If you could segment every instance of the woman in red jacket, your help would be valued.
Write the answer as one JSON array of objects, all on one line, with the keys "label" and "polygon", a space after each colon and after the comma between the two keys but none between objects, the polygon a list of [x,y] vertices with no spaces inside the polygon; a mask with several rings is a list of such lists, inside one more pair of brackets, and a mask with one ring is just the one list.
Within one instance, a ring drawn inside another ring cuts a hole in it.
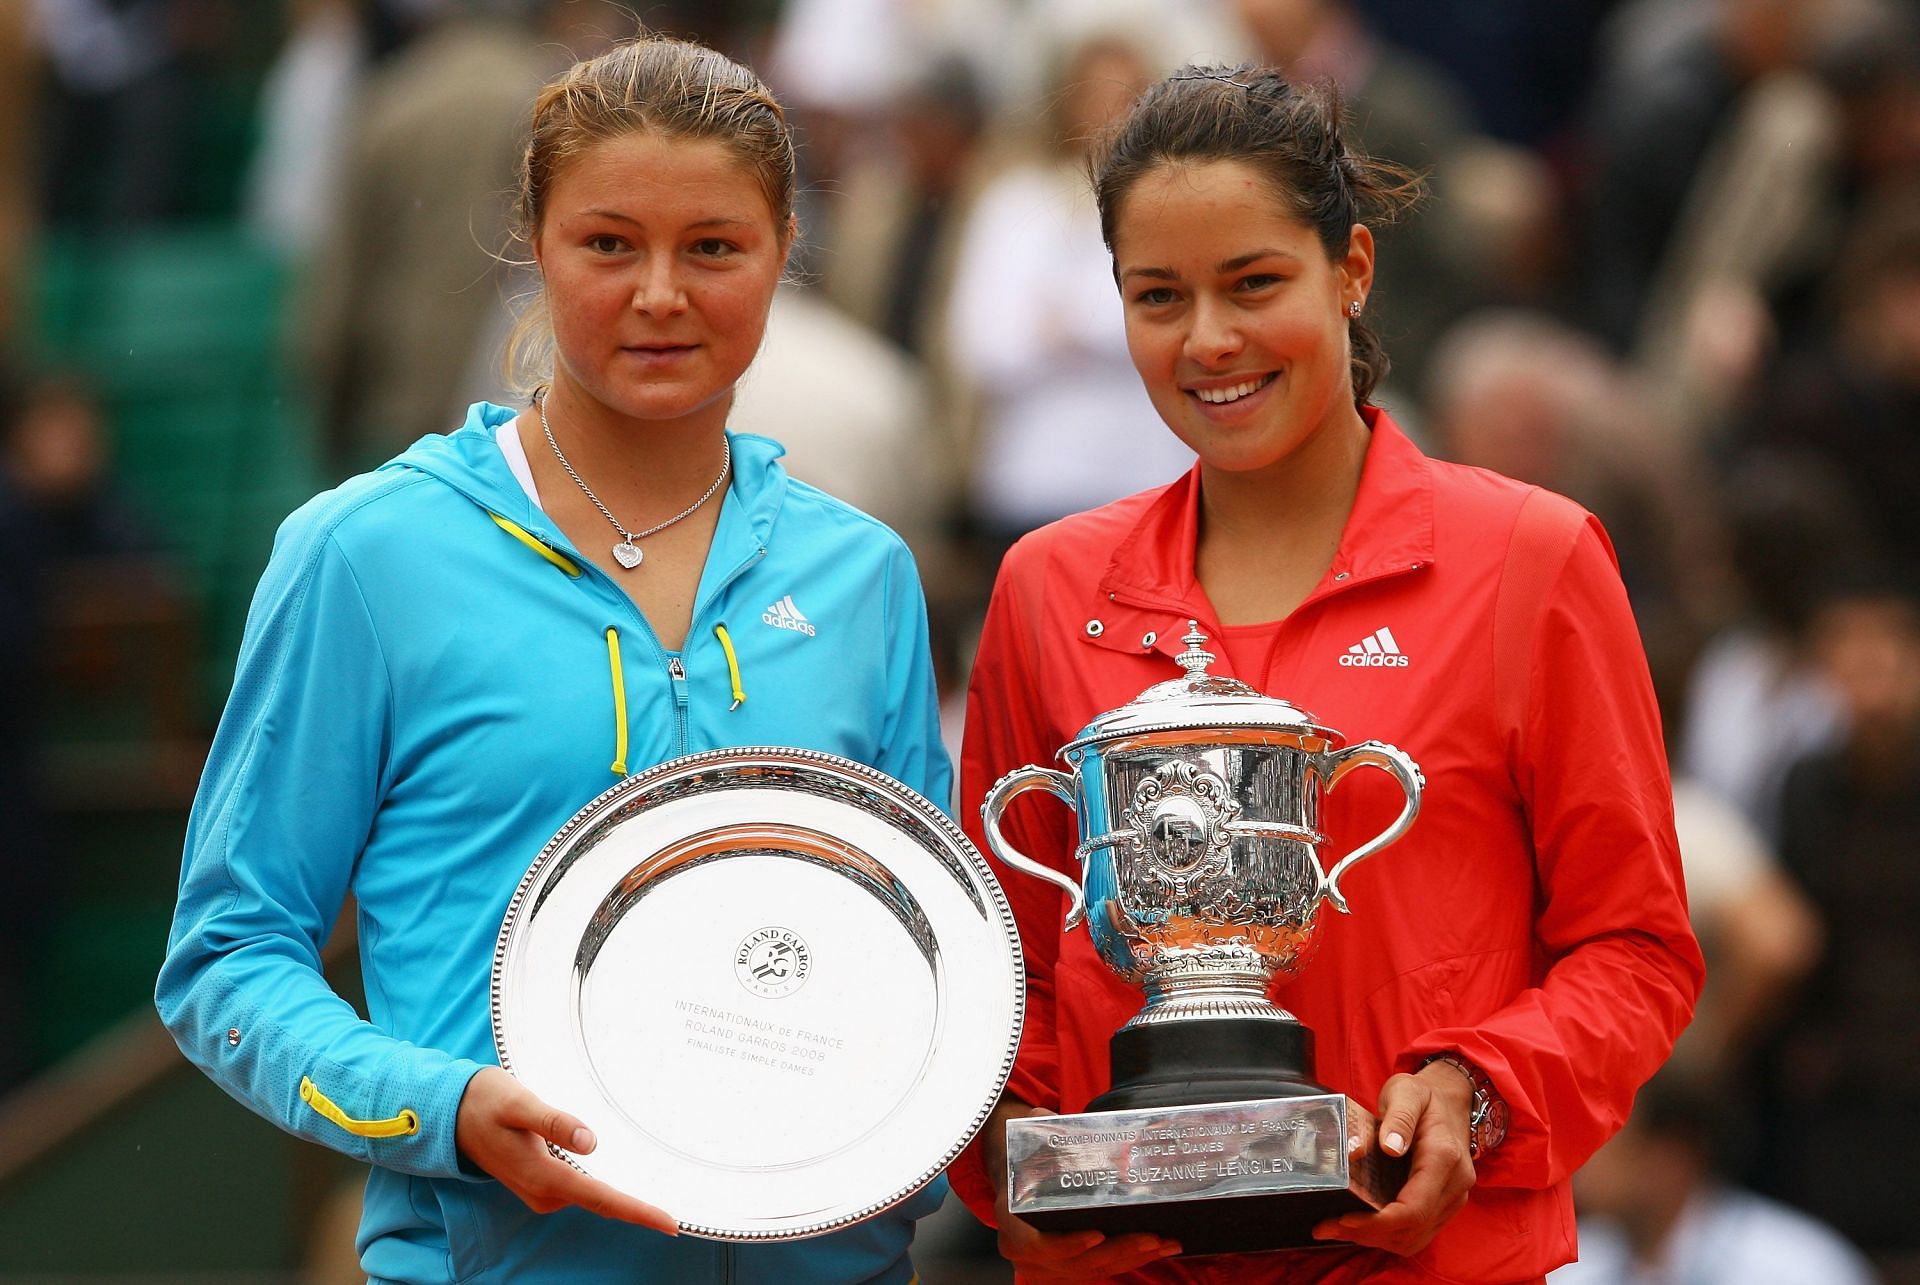
[{"label": "woman in red jacket", "polygon": [[[1382,1146],[1411,1156],[1409,1180],[1394,1204],[1317,1227],[1327,1248],[1273,1256],[1179,1260],[1177,1245],[1149,1235],[1043,1234],[1005,1212],[1003,1128],[1014,1115],[1078,1110],[1108,1086],[1107,1039],[1143,999],[1099,962],[1085,932],[1064,933],[1058,889],[1002,869],[1024,935],[1030,982],[1028,1029],[1005,1099],[953,1179],[1027,1279],[1532,1281],[1575,1255],[1569,1176],[1613,1131],[1690,1016],[1703,972],[1686,914],[1660,730],[1638,636],[1605,533],[1571,501],[1495,475],[1426,458],[1368,398],[1387,363],[1362,318],[1374,277],[1374,243],[1363,218],[1390,216],[1416,186],[1406,174],[1348,151],[1331,94],[1294,89],[1272,71],[1189,69],[1152,88],[1097,153],[1093,174],[1135,364],[1161,416],[1199,460],[1179,482],[1040,529],[1014,546],[1000,570],[973,674],[963,758],[963,812],[975,829],[985,790],[1017,765],[1046,762],[1094,716],[1173,676],[1187,619],[1199,620],[1221,672],[1294,703],[1354,739],[1380,738],[1409,752],[1428,780],[1419,821],[1396,847],[1353,871],[1343,886],[1355,913],[1326,926],[1317,958],[1274,996],[1316,1033],[1318,1080],[1380,1108]],[[1391,783],[1358,775],[1324,809],[1331,853],[1383,829],[1402,801]],[[1074,820],[1063,808],[1021,801],[1003,825],[1014,847],[1077,877]]]}]

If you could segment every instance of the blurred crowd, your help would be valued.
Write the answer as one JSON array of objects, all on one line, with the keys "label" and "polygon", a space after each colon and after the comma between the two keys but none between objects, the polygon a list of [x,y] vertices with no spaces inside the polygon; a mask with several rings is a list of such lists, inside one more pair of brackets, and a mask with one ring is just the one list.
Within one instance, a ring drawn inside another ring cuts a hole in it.
[{"label": "blurred crowd", "polygon": [[[1394,366],[1378,398],[1430,451],[1556,489],[1596,511],[1613,534],[1668,721],[1678,832],[1711,975],[1698,1020],[1624,1132],[1577,1181],[1590,1256],[1567,1281],[1920,1280],[1919,1186],[1903,1162],[1920,1144],[1920,379],[1920,7],[1907,0],[1598,0],[1461,5],[1412,0],[291,0],[30,0],[0,7],[0,812],[0,1090],[52,1056],[24,1039],[48,937],[72,897],[63,857],[92,793],[60,784],[72,720],[117,689],[148,715],[118,731],[157,808],[184,807],[180,746],[205,745],[234,639],[207,604],[248,592],[272,524],[243,556],[201,560],[180,546],[186,488],[218,473],[225,513],[262,507],[260,466],[219,467],[194,434],[208,388],[268,389],[237,414],[243,436],[305,435],[285,449],[315,490],[458,422],[468,401],[506,398],[499,359],[517,305],[535,286],[507,220],[520,131],[536,86],[567,63],[644,24],[711,43],[753,64],[788,105],[802,145],[801,249],[732,422],[784,442],[792,471],[890,522],[913,544],[927,582],[942,672],[958,710],[972,631],[1001,551],[1035,525],[1170,479],[1191,463],[1138,386],[1081,162],[1086,142],[1147,83],[1183,61],[1258,62],[1338,86],[1364,148],[1427,173],[1431,199],[1382,235],[1375,312]],[[136,379],[51,314],[83,277],[97,319],[138,279],[148,327],[178,339],[221,311],[167,254],[210,237],[231,249],[193,262],[259,261],[259,345],[168,348],[164,373]],[[161,385],[188,413],[155,419]],[[170,869],[178,848],[129,856]]]}]

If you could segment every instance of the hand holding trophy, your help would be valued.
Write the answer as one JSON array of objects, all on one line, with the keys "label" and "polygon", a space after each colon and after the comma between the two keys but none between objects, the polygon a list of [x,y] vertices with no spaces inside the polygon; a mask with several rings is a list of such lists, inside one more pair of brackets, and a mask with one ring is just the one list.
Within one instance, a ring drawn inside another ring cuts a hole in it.
[{"label": "hand holding trophy", "polygon": [[[1085,921],[1102,962],[1147,993],[1145,1007],[1111,1039],[1112,1088],[1077,1115],[1017,1117],[1005,1128],[1009,1212],[1043,1230],[1145,1231],[1173,1238],[1193,1254],[1313,1244],[1313,1228],[1324,1220],[1387,1205],[1406,1176],[1405,1161],[1378,1148],[1371,1111],[1312,1080],[1313,1032],[1266,998],[1271,982],[1306,967],[1318,942],[1320,904],[1349,911],[1339,880],[1355,864],[1400,839],[1417,816],[1424,780],[1403,751],[1373,741],[1341,748],[1339,735],[1284,701],[1205,671],[1214,659],[1195,623],[1178,660],[1187,672],[1096,718],[1060,752],[1072,774],[1029,765],[1006,775],[988,794],[981,810],[989,846],[1007,866],[1059,885],[1068,896],[1068,928]],[[1405,791],[1405,807],[1389,828],[1323,871],[1318,859],[1320,796],[1361,766],[1389,772]],[[1035,788],[1054,793],[1076,809],[1082,878],[1076,881],[1015,851],[1001,834],[1000,818],[1013,798]]]}]

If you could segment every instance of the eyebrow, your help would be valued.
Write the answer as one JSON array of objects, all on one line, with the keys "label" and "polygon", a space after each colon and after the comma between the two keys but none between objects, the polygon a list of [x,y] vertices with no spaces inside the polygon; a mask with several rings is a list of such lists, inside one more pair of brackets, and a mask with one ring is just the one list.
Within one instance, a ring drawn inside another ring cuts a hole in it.
[{"label": "eyebrow", "polygon": [[[716,216],[699,220],[686,225],[688,229],[740,226],[750,226],[753,220],[730,216]],[[591,208],[578,212],[581,217],[601,218],[621,222],[635,226],[641,226],[640,221],[628,215],[615,210],[599,208]]]},{"label": "eyebrow", "polygon": [[1296,258],[1290,252],[1275,248],[1262,248],[1223,261],[1217,265],[1216,271],[1223,274],[1241,269],[1263,258],[1274,257],[1290,259]]},{"label": "eyebrow", "polygon": [[[1222,274],[1231,273],[1265,258],[1272,257],[1292,260],[1297,257],[1287,251],[1275,248],[1262,248],[1221,261],[1216,266],[1216,272]],[[1169,267],[1130,267],[1121,276],[1122,281],[1136,277],[1168,281],[1177,281],[1180,275]]]}]

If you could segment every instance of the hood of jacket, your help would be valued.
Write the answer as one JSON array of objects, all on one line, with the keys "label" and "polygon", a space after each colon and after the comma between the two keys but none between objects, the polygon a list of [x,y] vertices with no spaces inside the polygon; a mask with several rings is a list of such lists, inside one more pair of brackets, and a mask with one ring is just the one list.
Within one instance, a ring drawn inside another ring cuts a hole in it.
[{"label": "hood of jacket", "polygon": [[[551,518],[535,506],[509,468],[497,440],[498,430],[520,413],[512,408],[480,401],[472,406],[461,428],[450,434],[427,434],[378,471],[411,469],[430,475],[486,511],[519,526],[549,548],[569,556],[579,556]],[[786,449],[769,438],[729,432],[733,460],[727,490],[741,522],[724,521],[714,539],[747,537],[761,548],[770,540],[789,486],[789,475],[777,463]]]}]

